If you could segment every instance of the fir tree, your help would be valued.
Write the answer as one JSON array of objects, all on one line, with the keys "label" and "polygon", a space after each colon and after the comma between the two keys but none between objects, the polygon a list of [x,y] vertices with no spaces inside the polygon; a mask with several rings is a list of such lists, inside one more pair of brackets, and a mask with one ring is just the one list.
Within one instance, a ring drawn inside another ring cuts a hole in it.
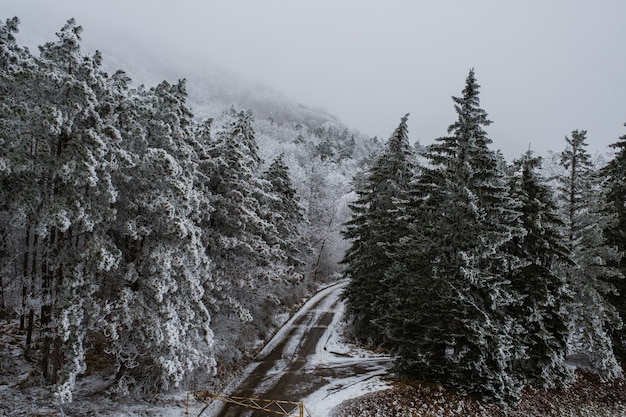
[{"label": "fir tree", "polygon": [[[622,135],[611,147],[616,150],[615,156],[600,172],[603,181],[604,195],[608,215],[613,216],[615,221],[605,225],[603,232],[606,239],[606,244],[616,248],[621,256],[620,260],[613,260],[608,264],[619,269],[622,276],[626,276],[626,154],[626,135]],[[617,310],[621,318],[622,322],[626,321],[626,279],[613,279],[609,282],[616,287],[617,292],[608,296],[610,300]],[[613,329],[612,336],[615,352],[622,362],[626,359],[626,325],[621,330]]]},{"label": "fir tree", "polygon": [[389,252],[394,242],[398,239],[407,234],[406,219],[401,216],[398,210],[398,205],[407,198],[407,194],[416,169],[412,150],[409,144],[406,115],[387,143],[382,154],[370,170],[366,178],[357,190],[357,200],[350,205],[354,215],[346,225],[345,235],[352,243],[343,261],[346,265],[345,275],[351,279],[344,293],[348,312],[351,316],[354,333],[359,340],[374,344],[383,344],[386,340],[385,334],[373,324],[373,320],[379,318],[387,306],[385,301],[389,290],[383,283],[384,275],[393,262]]},{"label": "fir tree", "polygon": [[303,233],[304,219],[304,209],[300,202],[296,191],[289,175],[289,169],[284,161],[284,154],[280,154],[271,164],[262,176],[271,186],[271,195],[266,205],[267,209],[265,215],[271,219],[267,220],[276,227],[277,236],[268,236],[266,239],[271,246],[278,244],[284,251],[287,256],[287,263],[295,267],[302,266],[305,262],[304,257],[307,251]]},{"label": "fir tree", "polygon": [[575,303],[572,307],[570,313],[573,335],[570,343],[572,351],[586,354],[596,370],[609,377],[613,377],[621,374],[621,369],[614,356],[610,334],[614,329],[621,327],[618,313],[608,300],[608,295],[615,290],[609,281],[620,277],[619,271],[608,264],[619,260],[619,255],[615,248],[607,245],[602,230],[610,221],[602,212],[602,206],[597,182],[590,156],[586,149],[586,131],[574,130],[570,139],[566,137],[567,146],[561,155],[561,163],[567,174],[559,178],[563,214],[565,221],[566,242],[573,256],[574,264],[565,269],[569,286],[573,293]]},{"label": "fir tree", "polygon": [[[490,122],[485,111],[479,107],[479,87],[471,69],[461,97],[453,97],[458,120],[448,128],[450,136],[440,138],[426,149],[425,155],[432,165],[424,169],[417,183],[408,210],[412,234],[404,244],[406,256],[400,257],[396,269],[407,276],[396,281],[414,289],[404,291],[402,286],[396,287],[396,297],[402,308],[396,319],[396,339],[400,342],[396,347],[399,357],[397,367],[400,371],[421,376],[469,391],[479,391],[503,401],[515,401],[519,395],[520,383],[512,372],[512,364],[517,355],[512,338],[513,319],[504,312],[515,300],[506,275],[514,258],[504,250],[504,245],[521,232],[518,223],[519,214],[509,194],[501,158],[487,147],[491,142],[484,129]],[[424,331],[430,321],[431,327]]]},{"label": "fir tree", "polygon": [[508,245],[508,251],[516,255],[520,264],[511,270],[512,289],[520,296],[518,302],[510,306],[509,314],[514,317],[516,322],[514,343],[522,350],[522,355],[515,363],[515,369],[523,380],[546,387],[562,386],[571,380],[571,372],[565,362],[568,350],[569,326],[569,307],[572,301],[562,267],[571,263],[569,250],[561,233],[563,224],[561,220],[552,190],[537,171],[541,165],[541,159],[532,156],[532,152],[528,151],[521,159],[515,162],[511,185],[513,196],[520,204],[518,210],[522,213],[520,217],[525,234],[514,238]]}]

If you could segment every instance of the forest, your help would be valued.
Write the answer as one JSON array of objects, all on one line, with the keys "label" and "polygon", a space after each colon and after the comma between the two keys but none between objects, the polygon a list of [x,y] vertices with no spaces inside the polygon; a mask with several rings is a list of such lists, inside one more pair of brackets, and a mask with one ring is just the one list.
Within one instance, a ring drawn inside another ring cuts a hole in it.
[{"label": "forest", "polygon": [[[0,320],[9,324],[3,330],[24,332],[23,354],[34,367],[28,382],[50,387],[60,401],[70,401],[79,376],[104,368],[114,381],[107,391],[116,396],[147,395],[177,387],[220,386],[236,372],[289,313],[320,284],[339,278],[339,261],[344,243],[339,231],[348,214],[345,200],[349,194],[351,173],[382,146],[377,139],[361,138],[325,114],[297,107],[298,112],[272,110],[273,118],[256,119],[250,111],[226,107],[213,118],[195,118],[187,104],[186,81],[162,82],[153,87],[135,86],[122,70],[109,75],[103,68],[101,53],[86,54],[80,50],[81,27],[72,19],[57,33],[58,40],[42,45],[37,56],[16,42],[19,20],[13,17],[0,26],[0,182],[0,234]],[[10,378],[12,363],[2,363],[3,374]]]},{"label": "forest", "polygon": [[406,115],[373,165],[357,178],[355,185],[358,198],[350,204],[354,214],[344,231],[351,244],[343,261],[350,281],[345,294],[355,337],[364,343],[389,349],[395,355],[395,371],[421,380],[431,381],[469,393],[479,393],[502,404],[518,403],[523,387],[564,388],[575,379],[570,361],[578,357],[577,365],[609,379],[621,376],[625,350],[623,323],[626,302],[624,295],[626,208],[626,134],[612,145],[618,152],[600,167],[587,150],[586,130],[575,130],[565,137],[564,151],[557,155],[556,166],[546,165],[530,150],[508,165],[499,152],[491,150],[486,128],[491,122],[486,111],[480,107],[479,86],[471,69],[461,95],[452,99],[458,119],[448,127],[448,135],[417,152],[409,145]]},{"label": "forest", "polygon": [[[609,160],[588,154],[585,130],[574,130],[566,138],[563,153],[542,159],[529,151],[511,164],[492,148],[485,129],[491,122],[479,103],[479,86],[471,69],[461,96],[452,99],[458,118],[432,146],[410,145],[407,114],[387,141],[366,137],[320,110],[257,103],[253,111],[227,105],[205,118],[193,114],[187,81],[161,82],[154,86],[136,85],[125,71],[106,72],[101,52],[87,54],[80,49],[81,27],[72,19],[35,55],[17,42],[18,17],[0,23],[0,319],[3,329],[24,333],[23,355],[33,367],[23,383],[48,387],[60,401],[70,401],[81,376],[100,369],[109,373],[111,396],[141,396],[180,387],[223,386],[280,324],[278,318],[287,315],[321,284],[345,278],[350,279],[345,295],[353,337],[360,343],[392,352],[397,373],[484,395],[503,403],[515,403],[523,386],[564,387],[573,379],[567,360],[575,356],[606,379],[621,376],[625,351],[623,330],[626,227],[626,135],[618,139]],[[13,366],[4,358],[0,370]]]}]

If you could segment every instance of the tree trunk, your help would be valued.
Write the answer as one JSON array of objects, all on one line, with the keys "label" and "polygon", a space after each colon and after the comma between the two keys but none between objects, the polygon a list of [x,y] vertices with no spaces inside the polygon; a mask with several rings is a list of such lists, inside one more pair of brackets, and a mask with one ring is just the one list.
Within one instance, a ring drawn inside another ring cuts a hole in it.
[{"label": "tree trunk", "polygon": [[25,351],[24,355],[27,359],[29,356],[30,350],[32,342],[32,338],[34,321],[34,310],[31,306],[28,317],[27,330],[27,335],[25,345]]},{"label": "tree trunk", "polygon": [[[42,375],[45,380],[52,383],[56,382],[58,378],[58,372],[61,362],[60,342],[57,333],[56,324],[54,321],[54,310],[56,302],[56,295],[59,285],[59,274],[60,270],[50,265],[49,253],[45,253],[42,262],[42,297],[43,297],[41,309],[41,330],[43,334],[42,358],[41,367]],[[59,244],[60,238],[60,234],[57,229],[52,227],[46,247],[46,251]]]},{"label": "tree trunk", "polygon": [[3,274],[0,274],[0,320],[7,318],[6,310],[5,297],[4,282],[2,278]]},{"label": "tree trunk", "polygon": [[20,331],[25,329],[25,316],[27,308],[27,304],[26,302],[28,294],[29,262],[29,256],[31,247],[30,238],[30,228],[28,225],[26,228],[24,251],[22,267],[22,310],[20,316]]}]

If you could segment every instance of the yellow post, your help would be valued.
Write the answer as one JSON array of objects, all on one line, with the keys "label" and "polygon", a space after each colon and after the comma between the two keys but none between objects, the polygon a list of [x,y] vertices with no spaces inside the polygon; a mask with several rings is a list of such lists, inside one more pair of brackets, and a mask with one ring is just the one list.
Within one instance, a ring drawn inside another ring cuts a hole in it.
[{"label": "yellow post", "polygon": [[299,417],[304,417],[304,404],[303,402],[299,402]]}]

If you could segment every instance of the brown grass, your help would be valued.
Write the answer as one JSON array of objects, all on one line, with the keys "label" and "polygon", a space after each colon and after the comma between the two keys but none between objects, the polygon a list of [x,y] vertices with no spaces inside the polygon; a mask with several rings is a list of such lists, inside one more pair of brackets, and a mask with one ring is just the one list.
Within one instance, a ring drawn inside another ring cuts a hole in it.
[{"label": "brown grass", "polygon": [[513,407],[506,409],[484,401],[476,396],[463,396],[450,389],[435,384],[417,381],[396,381],[392,389],[369,394],[362,397],[347,401],[336,408],[333,415],[337,417],[372,417],[376,416],[405,417],[553,417],[559,416],[576,417],[626,417],[626,381],[622,378],[611,381],[603,381],[597,375],[578,371],[576,380],[569,388],[548,390],[529,387],[525,388],[520,403]]}]

